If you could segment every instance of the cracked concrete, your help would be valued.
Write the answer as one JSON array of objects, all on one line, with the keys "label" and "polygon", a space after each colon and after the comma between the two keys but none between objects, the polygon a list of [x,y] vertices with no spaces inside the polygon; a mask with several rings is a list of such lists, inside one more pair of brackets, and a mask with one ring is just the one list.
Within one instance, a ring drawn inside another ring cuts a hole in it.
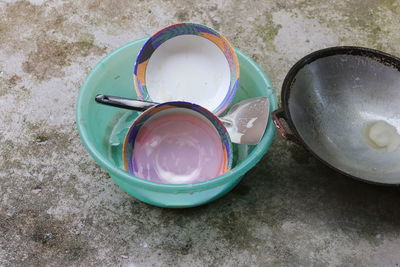
[{"label": "cracked concrete", "polygon": [[400,3],[395,0],[318,1],[314,0],[258,1],[221,0],[213,1],[174,0],[170,1],[120,1],[2,0],[0,4],[0,211],[0,265],[42,266],[79,265],[159,266],[164,265],[223,266],[364,265],[398,266],[400,262],[400,194],[399,188],[374,186],[351,180],[334,172],[317,161],[301,148],[277,137],[268,153],[231,193],[219,200],[202,207],[182,210],[161,209],[143,204],[121,191],[87,154],[79,140],[75,124],[75,102],[81,84],[90,69],[105,55],[123,44],[150,34],[167,25],[180,21],[200,22],[219,30],[237,47],[255,59],[270,77],[277,93],[289,68],[306,53],[325,47],[339,45],[360,45],[378,49],[400,56]]}]

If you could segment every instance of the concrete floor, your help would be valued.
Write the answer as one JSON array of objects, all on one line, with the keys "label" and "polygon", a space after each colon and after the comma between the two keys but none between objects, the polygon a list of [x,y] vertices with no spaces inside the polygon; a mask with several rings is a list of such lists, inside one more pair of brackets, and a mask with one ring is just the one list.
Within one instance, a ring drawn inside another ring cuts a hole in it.
[{"label": "concrete floor", "polygon": [[162,209],[141,203],[120,190],[87,154],[78,137],[75,122],[75,104],[80,86],[89,70],[107,53],[130,41],[153,33],[159,28],[180,21],[192,21],[210,25],[224,34],[234,45],[253,57],[270,77],[277,92],[290,66],[307,53],[325,47],[339,45],[360,45],[378,49],[400,56],[400,3],[396,0],[370,0],[322,1],[318,0],[254,1],[225,0],[213,1],[174,0],[170,1],[140,0],[64,1],[58,0],[0,1],[0,265],[53,265],[97,265],[146,266],[176,265],[189,266],[244,266],[343,265],[360,266],[371,265],[400,266],[400,192],[398,188],[375,186],[347,179],[321,164],[300,147],[289,143],[278,136],[262,161],[247,174],[239,186],[222,199],[198,208],[179,210]]}]

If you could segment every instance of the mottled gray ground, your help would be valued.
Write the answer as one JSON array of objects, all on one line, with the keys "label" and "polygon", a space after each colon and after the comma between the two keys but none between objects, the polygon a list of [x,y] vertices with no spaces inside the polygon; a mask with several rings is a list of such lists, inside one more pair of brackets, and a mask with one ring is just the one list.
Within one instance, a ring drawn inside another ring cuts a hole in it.
[{"label": "mottled gray ground", "polygon": [[88,71],[107,53],[130,41],[153,33],[161,27],[180,21],[193,21],[209,25],[222,32],[233,44],[253,57],[266,71],[278,93],[282,81],[290,66],[307,53],[320,48],[337,45],[361,45],[379,49],[400,56],[400,3],[396,0],[319,1],[315,0],[257,1],[222,0],[216,1],[145,1],[83,1],[40,0],[18,1],[1,0],[0,5],[0,150],[0,265],[123,265],[148,266],[173,265],[194,266],[207,265],[242,266],[375,265],[396,266],[400,265],[400,192],[398,188],[372,186],[345,178],[324,166],[299,147],[277,137],[268,153],[235,190],[216,202],[195,209],[173,210],[152,207],[137,201],[120,190],[88,155],[79,140],[75,123],[75,104],[80,85]]}]

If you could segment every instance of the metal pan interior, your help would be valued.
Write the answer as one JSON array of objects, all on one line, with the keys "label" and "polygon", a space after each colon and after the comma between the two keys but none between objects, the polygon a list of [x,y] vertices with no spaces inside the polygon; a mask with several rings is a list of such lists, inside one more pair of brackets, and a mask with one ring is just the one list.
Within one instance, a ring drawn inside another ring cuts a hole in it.
[{"label": "metal pan interior", "polygon": [[283,100],[290,126],[302,140],[308,149],[323,161],[342,172],[351,176],[372,182],[388,184],[400,184],[400,148],[390,153],[384,150],[373,148],[368,142],[366,135],[366,130],[370,124],[381,120],[393,125],[400,134],[400,59],[381,52],[369,49],[352,47],[338,47],[322,50],[312,54],[300,61],[292,68],[285,80]]}]

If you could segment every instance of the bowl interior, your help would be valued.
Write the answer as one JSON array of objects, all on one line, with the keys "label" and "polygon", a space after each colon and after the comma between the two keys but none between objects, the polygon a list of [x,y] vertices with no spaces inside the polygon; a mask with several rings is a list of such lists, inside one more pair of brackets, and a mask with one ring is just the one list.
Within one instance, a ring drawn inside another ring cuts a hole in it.
[{"label": "bowl interior", "polygon": [[299,135],[308,147],[313,152],[321,159],[341,171],[356,177],[373,182],[395,184],[400,182],[400,148],[391,153],[373,148],[367,143],[366,130],[371,123],[381,120],[385,121],[396,127],[400,134],[400,63],[399,59],[377,51],[359,48],[337,48],[313,55],[295,66],[295,72],[291,78],[290,87],[285,97],[285,101],[288,106],[291,120]]},{"label": "bowl interior", "polygon": [[[139,149],[139,155],[143,158],[147,158],[146,162],[157,162],[156,159],[160,159],[160,164],[152,164],[160,166],[163,165],[165,172],[174,173],[178,170],[185,170],[183,174],[178,177],[171,177],[169,183],[181,184],[188,183],[181,181],[193,180],[187,172],[195,172],[200,169],[193,169],[194,165],[191,163],[196,162],[202,166],[200,173],[209,173],[205,176],[197,178],[197,181],[206,180],[207,175],[219,175],[230,170],[232,163],[232,146],[228,132],[222,123],[216,116],[206,109],[198,105],[186,102],[178,102],[177,101],[163,103],[149,109],[142,113],[132,124],[125,138],[123,148],[123,158],[125,170],[133,174],[137,174],[139,169],[147,174],[153,171],[150,167],[139,168],[135,159],[133,151],[135,149],[136,141],[142,127],[146,125],[153,120],[156,120],[165,115],[177,114],[181,114],[191,115],[183,120],[192,132],[192,136],[188,136],[180,130],[171,135],[172,139],[175,139],[177,133],[179,136],[179,141],[175,145],[171,145],[170,141],[164,142],[162,141],[168,130],[157,130],[157,136],[149,141],[154,143],[154,139],[168,147],[168,154],[165,154],[165,149],[161,152],[152,145],[150,147]],[[213,158],[210,152],[219,150],[221,157],[217,158]],[[164,125],[171,130],[171,123],[176,122],[176,117],[173,117],[173,121],[169,121]],[[178,153],[173,156],[172,150],[177,149]],[[158,174],[154,173],[148,176],[154,178]],[[192,122],[197,116],[201,121]],[[202,140],[206,140],[208,146],[204,146]],[[215,136],[219,136],[211,143],[211,141]],[[161,125],[158,120],[156,127]],[[192,156],[195,160],[189,161]],[[178,127],[173,127],[175,132]],[[149,128],[145,131],[149,132]],[[192,166],[188,168],[188,164]]]},{"label": "bowl interior", "polygon": [[[190,192],[208,189],[225,183],[232,182],[239,178],[258,162],[265,153],[272,142],[275,132],[275,128],[270,118],[263,138],[257,146],[251,146],[232,144],[233,163],[230,171],[216,178],[204,182],[187,185],[170,185],[151,182],[132,175],[124,170],[122,158],[122,147],[124,138],[130,126],[139,113],[131,111],[98,104],[93,100],[97,94],[106,94],[132,98],[138,97],[133,89],[131,72],[138,52],[148,38],[144,38],[128,44],[111,53],[100,62],[92,71],[87,78],[81,89],[77,105],[77,125],[83,143],[94,159],[113,176],[117,176],[133,186],[146,188],[150,190],[157,190],[161,192]],[[233,101],[232,105],[244,99],[259,96],[267,96],[270,102],[271,112],[277,108],[277,100],[270,82],[266,76],[253,61],[236,49],[241,69],[241,79],[238,90]]]},{"label": "bowl interior", "polygon": [[161,103],[175,100],[196,103],[212,111],[216,114],[223,112],[233,99],[238,84],[239,74],[238,61],[234,50],[226,39],[216,31],[203,25],[191,23],[182,23],[167,27],[155,34],[145,43],[138,56],[134,70],[134,84],[139,98]]}]

